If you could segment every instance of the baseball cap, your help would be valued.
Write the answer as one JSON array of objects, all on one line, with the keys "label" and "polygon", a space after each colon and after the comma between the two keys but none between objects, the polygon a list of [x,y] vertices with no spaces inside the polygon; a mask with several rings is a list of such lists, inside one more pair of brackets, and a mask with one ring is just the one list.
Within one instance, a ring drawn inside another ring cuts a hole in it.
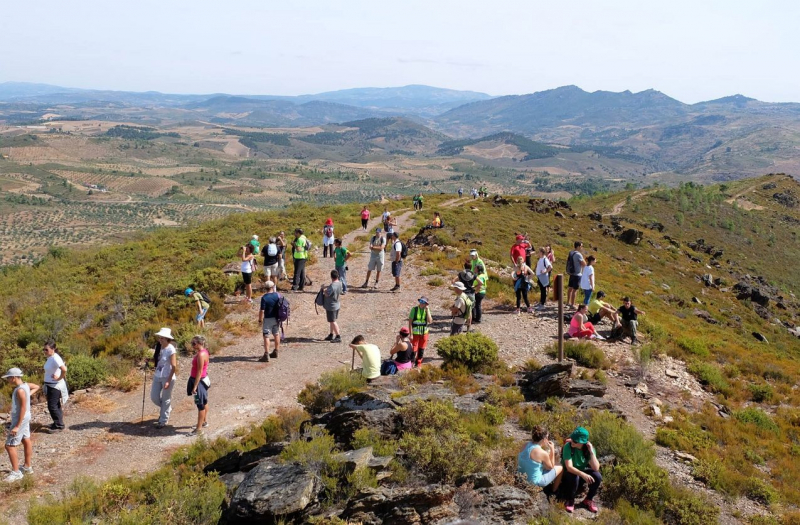
[{"label": "baseball cap", "polygon": [[23,375],[21,369],[15,367],[8,370],[6,374],[2,376],[3,379],[11,377],[22,377]]},{"label": "baseball cap", "polygon": [[589,432],[583,427],[577,427],[573,432],[570,437],[573,442],[579,444],[584,444],[588,443],[589,437]]},{"label": "baseball cap", "polygon": [[184,293],[185,293],[186,297],[187,296],[191,295],[193,293],[193,289],[189,287],[189,288],[186,289]]},{"label": "baseball cap", "polygon": [[420,303],[429,304],[428,298],[424,296],[423,296],[418,299],[419,304]]},{"label": "baseball cap", "polygon": [[379,233],[383,231],[381,227],[377,227],[375,231],[377,232],[375,233]]},{"label": "baseball cap", "polygon": [[451,285],[451,289],[452,288],[458,289],[465,292],[466,288],[464,284],[460,282],[454,283],[456,284]]},{"label": "baseball cap", "polygon": [[408,327],[404,326],[400,328],[399,333],[402,335],[408,335],[409,333]]},{"label": "baseball cap", "polygon": [[522,235],[517,235],[516,238],[516,240],[523,240],[526,238]]},{"label": "baseball cap", "polygon": [[273,288],[275,287],[275,283],[271,280],[269,280],[265,282],[265,287],[269,289],[269,288]]}]

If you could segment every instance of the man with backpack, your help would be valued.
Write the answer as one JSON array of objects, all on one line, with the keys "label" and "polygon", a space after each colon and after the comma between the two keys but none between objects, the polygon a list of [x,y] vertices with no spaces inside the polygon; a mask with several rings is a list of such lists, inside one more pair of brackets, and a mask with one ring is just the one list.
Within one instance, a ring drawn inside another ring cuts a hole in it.
[{"label": "man with backpack", "polygon": [[391,262],[392,275],[395,279],[395,286],[390,291],[394,292],[399,290],[401,286],[401,281],[400,276],[403,264],[403,260],[407,255],[407,247],[399,239],[399,235],[396,231],[392,233],[393,242],[391,254],[392,256],[392,264]]},{"label": "man with backpack", "polygon": [[279,273],[280,251],[277,244],[277,238],[271,237],[268,244],[262,252],[264,256],[264,260],[263,269],[266,280],[270,282],[274,276],[276,282],[279,277]]},{"label": "man with backpack", "polygon": [[416,354],[414,366],[419,367],[422,365],[425,350],[427,346],[429,334],[429,326],[432,322],[432,316],[430,311],[428,299],[423,296],[418,299],[418,305],[413,307],[410,312],[408,320],[408,327],[411,334],[411,343]]},{"label": "man with backpack", "polygon": [[466,288],[463,283],[458,282],[450,286],[455,290],[456,298],[450,312],[453,316],[450,333],[451,336],[456,335],[461,333],[466,325],[468,331],[471,324],[471,317],[474,301],[465,294]]},{"label": "man with backpack", "polygon": [[379,226],[375,231],[375,235],[371,238],[369,246],[370,250],[370,259],[368,263],[368,270],[365,281],[361,288],[367,288],[372,271],[376,271],[376,280],[374,285],[375,289],[378,286],[381,272],[383,268],[385,259],[385,253],[386,239],[382,234],[382,230]]},{"label": "man with backpack", "polygon": [[292,291],[304,291],[306,277],[305,270],[310,244],[301,228],[297,228],[294,233],[295,237],[292,243],[292,250],[294,265],[294,273],[293,278]]},{"label": "man with backpack", "polygon": [[[281,337],[279,315],[279,304],[283,297],[275,291],[275,283],[272,281],[265,282],[266,292],[262,297],[260,303],[259,318],[259,323],[262,327],[264,354],[259,360],[261,362],[269,362],[271,358],[277,358],[280,345]],[[275,350],[270,353],[270,339],[274,340]]]},{"label": "man with backpack", "polygon": [[567,301],[566,306],[574,309],[577,292],[580,287],[583,269],[586,265],[586,262],[581,251],[583,244],[579,241],[574,242],[574,250],[569,252],[566,263],[566,272],[569,276],[568,286]]},{"label": "man with backpack", "polygon": [[185,290],[185,296],[190,297],[197,307],[198,313],[195,318],[199,328],[204,328],[204,318],[210,307],[210,299],[206,293],[202,292],[196,291],[190,287]]}]

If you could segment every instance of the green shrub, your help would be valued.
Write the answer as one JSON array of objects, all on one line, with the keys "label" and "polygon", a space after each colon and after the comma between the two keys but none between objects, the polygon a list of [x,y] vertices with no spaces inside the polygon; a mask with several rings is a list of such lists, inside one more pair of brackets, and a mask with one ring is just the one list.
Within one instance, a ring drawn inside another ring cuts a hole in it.
[{"label": "green shrub", "polygon": [[655,442],[659,445],[675,450],[680,450],[688,452],[697,452],[713,446],[714,440],[706,431],[693,424],[685,423],[676,428],[669,428],[661,427],[656,430]]},{"label": "green shrub", "polygon": [[544,410],[539,407],[526,407],[519,418],[519,426],[525,430],[530,431],[537,425],[542,425],[550,431],[553,441],[557,443],[561,443],[568,437],[578,424],[578,420],[577,411],[572,407],[560,406],[555,410]]},{"label": "green shrub", "polygon": [[542,367],[541,363],[537,359],[533,358],[530,358],[522,365],[521,370],[523,371],[527,371],[531,372],[540,370]]},{"label": "green shrub", "polygon": [[346,368],[323,373],[316,384],[308,384],[298,395],[298,400],[308,412],[315,415],[323,413],[333,408],[336,402],[343,397],[356,393],[364,389],[366,385],[365,379],[359,374],[354,373]]},{"label": "green shrub", "polygon": [[411,403],[399,409],[400,416],[401,414],[403,430],[407,433],[413,433],[420,432],[425,429],[432,429],[436,431],[454,431],[460,429],[460,414],[449,400],[445,401],[434,400]]},{"label": "green shrub", "polygon": [[599,525],[662,525],[664,523],[658,518],[654,512],[642,509],[632,505],[623,499],[619,499],[614,509],[619,517],[620,521],[614,521],[613,518],[607,521],[600,515],[597,521]]},{"label": "green shrub", "polygon": [[766,481],[756,477],[750,477],[745,482],[745,492],[748,498],[766,505],[770,505],[778,501],[779,497],[778,492]]},{"label": "green shrub", "polygon": [[734,412],[734,418],[743,423],[754,425],[760,429],[770,432],[779,433],[779,427],[766,412],[754,407],[747,407],[747,408]]},{"label": "green shrub", "polygon": [[374,456],[392,456],[397,452],[398,443],[394,440],[385,438],[375,430],[367,427],[361,427],[353,433],[352,448],[357,449],[367,447],[372,447]]},{"label": "green shrub", "polygon": [[682,337],[678,339],[677,344],[683,350],[693,355],[700,357],[709,357],[710,353],[706,344],[703,340],[687,337]]},{"label": "green shrub", "polygon": [[213,295],[224,296],[234,293],[234,284],[232,280],[218,268],[206,268],[195,272],[193,282],[189,284],[195,289],[206,293],[210,296]]},{"label": "green shrub", "polygon": [[719,508],[702,495],[689,489],[672,487],[674,488],[670,497],[666,502],[663,517],[664,521],[671,525],[707,525],[711,523],[716,523],[719,515]]},{"label": "green shrub", "polygon": [[714,392],[718,392],[724,395],[729,391],[729,386],[722,373],[718,367],[713,364],[696,361],[688,366],[688,371],[697,377],[698,381],[702,384],[709,387]]},{"label": "green shrub", "polygon": [[641,509],[655,511],[659,510],[670,488],[667,473],[650,462],[648,463],[622,463],[616,466],[604,476],[603,495],[609,502],[624,501]]},{"label": "green shrub", "polygon": [[751,393],[751,397],[752,401],[757,402],[761,402],[770,401],[774,395],[774,391],[770,385],[766,384],[756,385],[752,384],[748,386]]},{"label": "green shrub", "polygon": [[437,431],[431,428],[426,428],[419,433],[405,432],[401,442],[401,447],[406,454],[406,459],[412,466],[425,475],[431,482],[451,482],[460,477],[471,473],[484,464],[484,450],[465,432],[451,431]]},{"label": "green shrub", "polygon": [[473,332],[439,339],[436,344],[437,354],[444,359],[444,366],[465,365],[469,370],[476,371],[480,370],[484,367],[494,365],[498,360],[498,348],[495,342],[483,334],[477,332]]},{"label": "green shrub", "polygon": [[502,424],[505,420],[505,415],[501,409],[493,405],[489,404],[483,404],[480,409],[479,413],[484,420],[490,425],[496,426]]},{"label": "green shrub", "polygon": [[67,365],[68,369],[68,373],[67,377],[69,386],[72,391],[88,388],[96,385],[105,380],[108,374],[108,369],[106,361],[100,358],[95,358],[82,354],[78,354],[70,357]]},{"label": "green shrub", "polygon": [[653,443],[647,440],[637,431],[635,427],[609,412],[605,411],[594,412],[586,427],[590,433],[590,440],[594,446],[598,456],[613,454],[621,462],[627,462],[640,465],[651,464],[655,456]]},{"label": "green shrub", "polygon": [[[564,345],[564,352],[566,357],[573,359],[580,365],[588,368],[605,369],[609,367],[610,363],[602,350],[594,344],[589,341],[567,341]],[[558,353],[558,349],[557,344],[553,344],[545,351],[552,357],[556,357]]]},{"label": "green shrub", "polygon": [[503,388],[496,385],[491,385],[486,390],[487,395],[486,402],[492,405],[500,407],[509,408],[513,407],[524,401],[524,397],[518,387]]}]

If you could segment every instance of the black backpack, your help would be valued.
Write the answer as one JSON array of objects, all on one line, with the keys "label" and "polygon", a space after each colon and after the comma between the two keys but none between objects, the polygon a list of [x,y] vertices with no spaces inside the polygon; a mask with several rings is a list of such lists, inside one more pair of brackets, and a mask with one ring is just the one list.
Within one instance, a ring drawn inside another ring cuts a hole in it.
[{"label": "black backpack", "polygon": [[573,256],[575,252],[576,251],[570,251],[566,262],[566,271],[568,275],[575,275],[576,271]]},{"label": "black backpack", "polygon": [[197,291],[197,293],[201,296],[202,300],[203,301],[209,304],[211,303],[211,299],[210,298],[205,292],[201,291]]},{"label": "black backpack", "polygon": [[401,258],[404,259],[408,256],[408,248],[406,244],[401,241],[399,241],[401,244]]}]

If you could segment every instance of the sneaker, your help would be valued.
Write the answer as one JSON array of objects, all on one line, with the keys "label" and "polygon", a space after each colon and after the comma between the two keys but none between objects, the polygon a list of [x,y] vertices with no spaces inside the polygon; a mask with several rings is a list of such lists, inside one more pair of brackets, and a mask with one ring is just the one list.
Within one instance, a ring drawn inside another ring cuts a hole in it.
[{"label": "sneaker", "polygon": [[535,306],[535,310],[542,310],[546,307],[544,305],[540,304],[539,304]]},{"label": "sneaker", "polygon": [[516,308],[514,312],[515,314],[519,315],[521,312],[520,308]]},{"label": "sneaker", "polygon": [[569,513],[573,513],[574,509],[574,501],[567,501],[565,504],[565,511]]},{"label": "sneaker", "polygon": [[322,340],[327,341],[331,341],[334,337],[335,336],[331,333],[329,333],[329,335]]},{"label": "sneaker", "polygon": [[598,340],[603,341],[607,339],[603,336],[599,334],[595,334],[595,338]]},{"label": "sneaker", "polygon": [[361,288],[368,288],[369,283],[365,281],[361,286]]},{"label": "sneaker", "polygon": [[586,499],[582,502],[582,505],[586,507],[590,512],[594,513],[598,513],[598,509],[597,505],[592,501],[594,500]]},{"label": "sneaker", "polygon": [[187,434],[187,437],[195,437],[200,436],[204,433],[201,431],[197,431],[199,430],[195,429],[193,430]]},{"label": "sneaker", "polygon": [[258,360],[258,362],[269,362],[270,358],[271,357],[267,354],[263,354]]},{"label": "sneaker", "polygon": [[166,423],[157,422],[155,426],[156,429],[163,429],[166,425]]},{"label": "sneaker", "polygon": [[330,340],[331,343],[341,343],[342,341],[341,336],[337,336]]},{"label": "sneaker", "polygon": [[269,354],[270,359],[271,358],[274,359],[278,357],[277,351],[274,351]]},{"label": "sneaker", "polygon": [[392,292],[396,291],[400,289],[400,286],[396,285],[389,290]]},{"label": "sneaker", "polygon": [[534,313],[534,308],[532,307],[528,307],[527,312],[530,313]]},{"label": "sneaker", "polygon": [[207,428],[209,425],[208,421],[204,421],[204,423],[202,425],[203,428]]},{"label": "sneaker", "polygon": [[33,474],[34,470],[33,467],[30,467],[20,466],[20,471],[21,471],[23,475],[29,475]]},{"label": "sneaker", "polygon": [[24,476],[23,475],[21,471],[11,471],[8,475],[4,480],[7,483],[11,483],[16,482],[22,480]]},{"label": "sneaker", "polygon": [[377,281],[376,281],[373,286],[372,288],[377,288],[379,286],[379,282]]},{"label": "sneaker", "polygon": [[640,344],[639,340],[635,338],[634,337],[631,341],[631,345],[636,345]]}]

